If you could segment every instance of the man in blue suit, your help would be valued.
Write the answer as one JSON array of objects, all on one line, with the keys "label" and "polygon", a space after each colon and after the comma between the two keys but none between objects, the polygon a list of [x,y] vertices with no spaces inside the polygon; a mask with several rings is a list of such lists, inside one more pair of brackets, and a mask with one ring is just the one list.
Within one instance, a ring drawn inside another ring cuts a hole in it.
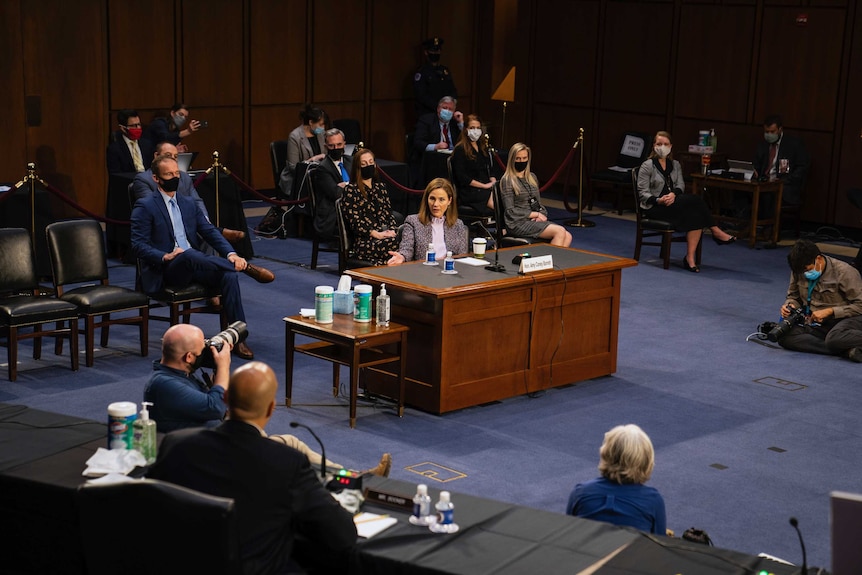
[{"label": "man in blue suit", "polygon": [[[261,283],[271,282],[275,277],[269,270],[251,265],[237,254],[191,198],[176,193],[180,182],[180,173],[176,160],[162,155],[154,160],[152,166],[154,180],[158,185],[159,192],[137,201],[131,215],[131,239],[133,252],[141,261],[141,278],[143,290],[148,294],[158,292],[166,286],[183,287],[195,282],[220,289],[228,322],[246,321],[241,299],[237,272],[243,272]],[[243,341],[234,348],[234,352],[243,359],[253,359],[253,353]],[[200,251],[202,238],[221,256],[207,255]]]},{"label": "man in blue suit", "polygon": [[[148,167],[146,171],[138,173],[132,183],[132,190],[136,200],[159,192],[157,181],[152,176],[152,169]],[[187,172],[181,171],[179,185],[177,191],[178,195],[191,197],[199,206],[209,221],[209,216],[203,200],[195,188],[191,177]],[[178,148],[170,142],[160,142],[156,146],[154,155],[150,162],[160,156],[165,155],[177,160],[178,156]],[[236,242],[245,238],[245,232],[226,228],[222,228],[220,233],[230,242]]]}]

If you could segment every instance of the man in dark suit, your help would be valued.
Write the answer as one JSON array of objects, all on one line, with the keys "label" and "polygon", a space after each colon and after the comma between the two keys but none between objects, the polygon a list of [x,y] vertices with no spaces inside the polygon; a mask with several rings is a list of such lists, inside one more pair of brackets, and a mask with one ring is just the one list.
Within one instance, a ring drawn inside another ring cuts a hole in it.
[{"label": "man in dark suit", "polygon": [[[754,162],[755,176],[768,179],[779,179],[783,181],[782,205],[798,205],[802,203],[802,193],[807,179],[810,163],[809,157],[801,140],[783,132],[782,118],[777,115],[769,115],[764,121],[764,140],[758,144]],[[760,201],[762,217],[772,217],[774,201],[765,196]]]},{"label": "man in dark suit", "polygon": [[336,128],[325,131],[325,145],[327,152],[327,157],[322,160],[312,174],[313,191],[316,203],[314,222],[314,226],[317,233],[324,238],[335,238],[337,234],[337,223],[335,209],[335,202],[342,194],[344,188],[350,180],[349,176],[352,165],[352,157],[343,155],[345,144],[344,132]]},{"label": "man in dark suit", "polygon": [[142,138],[142,126],[138,112],[131,109],[123,109],[116,114],[119,127],[119,131],[114,134],[114,139],[106,149],[106,160],[108,174],[143,172],[146,168],[145,164],[153,156],[154,150],[153,145],[149,140]]},{"label": "man in dark suit", "polygon": [[350,553],[356,543],[357,533],[352,518],[321,485],[305,456],[293,449],[266,438],[264,429],[275,410],[278,383],[273,369],[260,362],[252,362],[241,367],[232,374],[225,396],[230,417],[216,428],[180,430],[166,435],[148,477],[168,481],[213,495],[234,499],[239,520],[240,554],[244,573],[283,573],[291,570],[292,562],[300,564],[307,572],[334,573],[347,571]]},{"label": "man in dark suit", "polygon": [[[137,174],[132,184],[133,196],[137,200],[159,192],[158,185],[152,175],[152,169],[149,168],[145,171]],[[177,195],[191,197],[209,220],[208,212],[203,200],[198,193],[189,174],[180,170],[180,180]],[[150,164],[155,158],[165,155],[177,161],[178,155],[178,148],[170,142],[165,141],[156,144],[154,155],[150,160]],[[220,233],[230,242],[236,242],[241,240],[246,236],[244,231],[222,228]]]},{"label": "man in dark suit", "polygon": [[[429,180],[438,177],[448,177],[443,159],[429,154],[429,158],[425,158],[426,152],[451,152],[458,140],[463,127],[463,114],[456,110],[457,103],[455,99],[449,96],[445,96],[438,101],[436,112],[428,113],[419,118],[414,133],[413,148],[408,162],[410,169],[411,181],[414,187],[423,188]],[[423,162],[432,160],[427,166],[423,166]]]},{"label": "man in dark suit", "polygon": [[[131,215],[131,240],[133,253],[141,260],[141,280],[144,293],[156,293],[166,286],[183,287],[195,282],[220,289],[229,322],[246,321],[241,299],[237,272],[243,272],[261,283],[271,282],[275,278],[269,270],[251,265],[238,255],[192,199],[176,193],[180,180],[180,172],[176,161],[165,155],[152,161],[153,177],[158,185],[159,193],[137,201]],[[243,359],[253,359],[253,353],[243,341],[234,348],[234,352]],[[201,238],[223,257],[204,254],[201,250]]]}]

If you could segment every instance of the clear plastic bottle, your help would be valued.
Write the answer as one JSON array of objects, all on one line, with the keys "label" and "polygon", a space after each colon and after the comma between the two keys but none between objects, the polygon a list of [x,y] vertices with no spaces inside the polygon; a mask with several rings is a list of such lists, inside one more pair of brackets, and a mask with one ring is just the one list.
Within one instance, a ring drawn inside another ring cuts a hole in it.
[{"label": "clear plastic bottle", "polygon": [[417,487],[417,492],[413,499],[413,513],[409,518],[409,522],[414,525],[426,526],[436,521],[436,516],[431,513],[431,498],[427,492],[427,485],[420,483]]},{"label": "clear plastic bottle", "polygon": [[454,259],[451,251],[447,251],[444,263],[444,273],[448,273],[450,274],[455,273],[454,264]]},{"label": "clear plastic bottle", "polygon": [[149,413],[147,407],[154,405],[150,402],[142,402],[142,406],[139,417],[133,422],[133,442],[134,448],[144,456],[148,465],[154,463],[157,455],[156,424],[154,420],[149,419]]},{"label": "clear plastic bottle", "polygon": [[712,148],[712,152],[713,154],[717,153],[717,137],[715,133],[715,129],[711,129],[710,132],[709,140],[709,144]]},{"label": "clear plastic bottle", "polygon": [[451,503],[449,491],[441,491],[439,500],[435,506],[437,513],[436,522],[429,525],[429,529],[433,532],[438,533],[454,533],[459,530],[459,526],[454,521],[454,505]]},{"label": "clear plastic bottle", "polygon": [[378,326],[385,327],[389,327],[390,317],[390,296],[386,293],[385,282],[381,286],[380,292],[376,300],[376,322]]},{"label": "clear plastic bottle", "polygon": [[437,265],[436,258],[435,248],[433,243],[429,243],[428,248],[426,252],[426,259],[424,263],[427,265]]}]

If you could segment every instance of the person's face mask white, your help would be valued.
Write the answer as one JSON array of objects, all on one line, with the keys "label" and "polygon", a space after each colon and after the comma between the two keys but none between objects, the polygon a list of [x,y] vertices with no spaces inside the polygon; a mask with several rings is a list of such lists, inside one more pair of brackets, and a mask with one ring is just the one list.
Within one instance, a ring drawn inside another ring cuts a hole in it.
[{"label": "person's face mask white", "polygon": [[671,145],[657,145],[653,147],[657,156],[663,159],[669,155],[671,151]]},{"label": "person's face mask white", "polygon": [[482,128],[470,128],[467,132],[468,138],[473,142],[478,141],[482,135]]}]

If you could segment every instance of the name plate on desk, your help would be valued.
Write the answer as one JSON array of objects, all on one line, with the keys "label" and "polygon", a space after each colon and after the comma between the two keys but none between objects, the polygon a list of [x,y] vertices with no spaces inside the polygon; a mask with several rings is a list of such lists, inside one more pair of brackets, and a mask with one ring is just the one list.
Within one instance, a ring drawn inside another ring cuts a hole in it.
[{"label": "name plate on desk", "polygon": [[520,262],[519,273],[523,274],[533,272],[544,270],[553,269],[553,256],[549,254],[548,255],[533,257],[524,257]]},{"label": "name plate on desk", "polygon": [[412,498],[405,497],[384,491],[369,488],[365,490],[365,498],[368,503],[373,503],[393,508],[407,511],[412,513],[413,509],[413,505]]}]

